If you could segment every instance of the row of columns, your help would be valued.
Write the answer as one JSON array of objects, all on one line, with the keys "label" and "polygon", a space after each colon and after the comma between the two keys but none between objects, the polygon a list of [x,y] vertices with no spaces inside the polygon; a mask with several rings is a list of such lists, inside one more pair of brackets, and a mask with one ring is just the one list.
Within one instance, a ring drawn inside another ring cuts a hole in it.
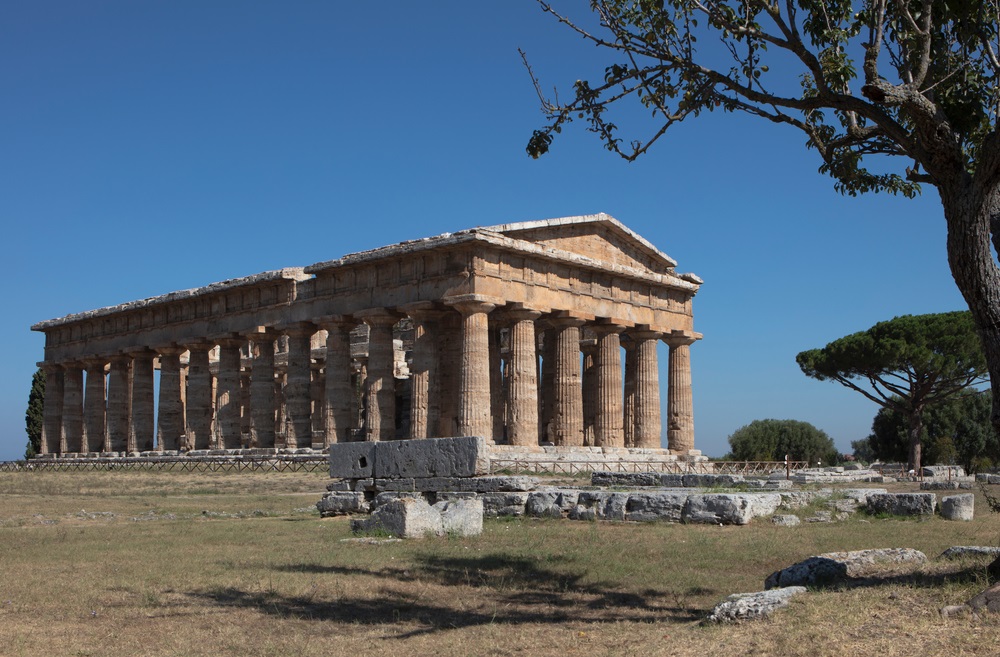
[{"label": "row of columns", "polygon": [[[409,438],[467,435],[501,438],[514,445],[530,446],[549,441],[557,445],[660,448],[661,420],[657,343],[664,339],[670,348],[667,430],[669,449],[680,453],[694,448],[689,347],[694,338],[603,322],[590,322],[566,312],[546,313],[521,306],[498,308],[498,301],[470,296],[445,299],[445,307],[425,301],[392,309],[374,309],[347,316],[330,316],[277,329],[261,328],[253,332],[189,344],[146,349],[80,363],[46,364],[46,392],[42,452],[142,451],[215,448],[242,448],[245,414],[249,415],[250,446],[276,446],[276,413],[282,407],[286,448],[311,447],[315,412],[322,414],[316,423],[327,444],[352,440],[358,420],[350,345],[350,331],[361,321],[370,329],[362,403],[365,440],[390,440],[396,437],[393,327],[405,313],[414,321]],[[311,367],[312,336],[321,329],[326,332],[326,356],[321,396],[313,398]],[[287,335],[287,366],[281,400],[276,386],[275,343],[280,335]],[[252,344],[248,410],[242,398],[241,348]],[[495,329],[509,328],[510,349],[503,369]],[[159,412],[154,423],[154,359],[160,363]],[[208,352],[219,346],[218,373],[213,386]],[[584,346],[581,368],[581,328],[586,325],[597,340]],[[186,377],[181,369],[181,354],[189,351]],[[544,354],[538,350],[540,328]],[[625,351],[624,381],[621,353]]]}]

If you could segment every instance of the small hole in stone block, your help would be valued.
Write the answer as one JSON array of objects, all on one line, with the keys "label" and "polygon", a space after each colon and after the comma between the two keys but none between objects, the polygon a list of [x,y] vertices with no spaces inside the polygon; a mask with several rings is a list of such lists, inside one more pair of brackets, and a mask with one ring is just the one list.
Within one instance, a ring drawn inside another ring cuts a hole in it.
[{"label": "small hole in stone block", "polygon": [[358,465],[359,468],[363,469],[367,467],[367,461],[366,457],[363,456],[359,458]]}]

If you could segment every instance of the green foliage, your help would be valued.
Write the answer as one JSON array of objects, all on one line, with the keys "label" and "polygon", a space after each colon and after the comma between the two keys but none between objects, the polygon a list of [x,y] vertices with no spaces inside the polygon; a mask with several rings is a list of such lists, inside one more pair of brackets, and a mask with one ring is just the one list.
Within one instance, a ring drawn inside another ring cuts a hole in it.
[{"label": "green foliage", "polygon": [[872,447],[868,438],[852,441],[851,442],[852,454],[858,462],[869,464],[877,460],[876,454]]},{"label": "green foliage", "polygon": [[830,465],[839,461],[839,455],[830,436],[809,423],[793,420],[764,419],[754,421],[738,429],[728,438],[734,459],[753,461],[774,461],[783,460],[787,454],[793,460],[808,461],[812,464],[819,462]]},{"label": "green foliage", "polygon": [[[823,348],[798,353],[796,359],[804,374],[818,380],[832,380],[860,393],[880,406],[895,410],[906,422],[909,468],[919,468],[921,459],[924,410],[986,379],[987,370],[986,359],[970,313],[966,311],[898,317],[830,343]],[[891,451],[889,444],[897,445],[895,438],[886,438],[887,444],[873,444],[873,448],[880,456]],[[873,430],[878,436],[890,436],[890,431]],[[945,457],[944,451],[935,456]]]},{"label": "green foliage", "polygon": [[25,418],[28,441],[25,452],[25,459],[31,459],[40,452],[41,448],[45,386],[45,375],[43,370],[39,369],[33,374]]},{"label": "green foliage", "polygon": [[[921,439],[924,449],[924,461],[928,463],[961,463],[968,472],[975,472],[990,467],[992,463],[1000,460],[1000,440],[990,421],[992,394],[988,391],[967,390],[927,409],[923,416]],[[906,461],[908,448],[908,417],[893,408],[886,407],[879,410],[873,421],[872,433],[865,442],[877,459],[888,461]]]}]

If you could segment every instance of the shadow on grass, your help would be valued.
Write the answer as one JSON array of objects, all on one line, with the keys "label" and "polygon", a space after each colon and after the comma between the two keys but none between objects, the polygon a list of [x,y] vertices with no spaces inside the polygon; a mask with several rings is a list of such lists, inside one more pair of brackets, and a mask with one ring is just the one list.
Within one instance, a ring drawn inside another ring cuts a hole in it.
[{"label": "shadow on grass", "polygon": [[[684,597],[650,589],[640,592],[614,590],[598,584],[582,584],[583,572],[561,572],[541,566],[537,560],[501,554],[491,554],[478,557],[454,557],[424,556],[408,568],[385,567],[375,570],[311,564],[276,566],[279,571],[343,577],[374,577],[388,581],[369,597],[339,597],[333,602],[314,595],[290,596],[273,591],[257,591],[229,588],[190,593],[195,596],[225,607],[254,610],[277,617],[371,625],[404,623],[418,626],[393,637],[404,638],[446,630],[491,624],[562,623],[578,620],[609,623],[639,620],[685,622],[699,620],[704,611],[684,604]],[[443,590],[437,595],[427,593],[427,584],[444,587],[464,587],[476,593]],[[406,588],[408,583],[419,585],[416,595]],[[461,600],[472,595],[478,603],[471,605]]]}]

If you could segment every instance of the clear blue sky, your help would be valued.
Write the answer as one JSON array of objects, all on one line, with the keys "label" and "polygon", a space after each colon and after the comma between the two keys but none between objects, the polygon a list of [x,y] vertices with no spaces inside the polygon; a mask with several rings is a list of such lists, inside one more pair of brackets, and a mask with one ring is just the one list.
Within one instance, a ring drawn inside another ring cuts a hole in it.
[{"label": "clear blue sky", "polygon": [[[544,85],[565,90],[578,78],[601,79],[605,56],[544,15],[532,0],[409,2],[116,1],[34,0],[0,7],[0,215],[4,238],[5,301],[0,319],[0,460],[20,457],[26,440],[23,418],[31,376],[43,353],[43,336],[28,329],[37,321],[286,266],[302,266],[394,242],[482,225],[602,212],[610,213],[706,281],[695,300],[695,325],[706,337],[692,348],[697,446],[710,455],[723,455],[729,433],[756,418],[791,418],[811,422],[833,436],[842,452],[868,433],[875,405],[833,383],[808,380],[795,365],[795,354],[894,316],[963,308],[947,268],[940,203],[932,188],[916,201],[878,196],[854,199],[838,196],[798,132],[742,117],[712,114],[680,126],[639,162],[629,164],[610,154],[577,123],[557,139],[550,155],[534,162],[523,151],[530,133],[544,121],[516,48],[524,48]],[[624,127],[643,112],[618,116]]]}]

